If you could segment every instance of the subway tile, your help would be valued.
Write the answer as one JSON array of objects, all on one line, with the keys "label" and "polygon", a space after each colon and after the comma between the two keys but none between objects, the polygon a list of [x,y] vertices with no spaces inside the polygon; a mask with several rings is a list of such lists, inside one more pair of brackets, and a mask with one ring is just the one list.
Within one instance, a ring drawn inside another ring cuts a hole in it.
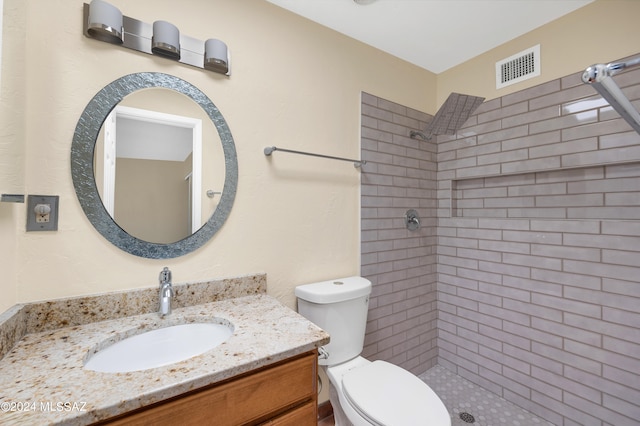
[{"label": "subway tile", "polygon": [[590,207],[586,208],[567,208],[567,218],[572,219],[597,219],[620,220],[633,220],[640,219],[640,209],[637,207]]},{"label": "subway tile", "polygon": [[634,373],[627,371],[608,365],[604,365],[603,368],[602,381],[607,383],[607,387],[606,392],[612,395],[620,396],[628,401],[640,401],[640,389],[636,388],[635,384],[640,382],[640,376],[635,371]]},{"label": "subway tile", "polygon": [[[529,124],[529,130],[530,134],[542,133],[554,130],[562,130],[562,140],[567,140],[571,139],[565,136],[567,129],[575,128],[575,126],[579,126],[586,127],[588,123],[593,123],[597,121],[597,111],[585,111],[574,114],[568,115],[558,117],[558,118],[546,120]],[[582,138],[590,136],[597,136],[594,128],[583,130],[584,137],[583,135]],[[573,139],[579,138],[580,137],[574,134]]]},{"label": "subway tile", "polygon": [[507,208],[492,208],[484,207],[482,208],[472,208],[456,209],[456,214],[463,217],[476,217],[480,218],[484,217],[495,218],[502,217],[507,218]]},{"label": "subway tile", "polygon": [[491,251],[481,250],[462,248],[458,248],[456,254],[456,255],[461,257],[494,262],[501,262],[501,254],[496,252]]},{"label": "subway tile", "polygon": [[564,269],[566,272],[581,273],[588,275],[632,281],[637,281],[639,269],[636,267],[632,267],[600,263],[596,264],[589,262],[566,260],[564,263]]},{"label": "subway tile", "polygon": [[560,81],[556,79],[545,83],[510,94],[506,95],[502,97],[502,105],[505,106],[511,105],[515,103],[525,101],[549,94],[552,94],[560,90]]},{"label": "subway tile", "polygon": [[[600,227],[601,223],[599,221],[595,221],[557,220],[531,220],[530,225],[532,231],[564,232],[588,234],[596,234],[600,233]],[[640,235],[640,226],[638,226],[638,235]]]},{"label": "subway tile", "polygon": [[[624,421],[635,422],[640,418],[640,407],[637,403],[637,401],[629,402],[623,399],[604,394],[603,397],[603,401],[602,405],[615,414],[615,417],[619,419],[620,422]],[[624,419],[625,415],[627,419]]]},{"label": "subway tile", "polygon": [[586,166],[588,165],[608,163],[633,160],[640,160],[640,146],[635,146],[609,149],[562,155],[562,166],[567,167]]},{"label": "subway tile", "polygon": [[623,339],[630,339],[636,341],[640,341],[640,329],[622,324],[617,324],[610,322],[571,313],[565,313],[564,318],[564,323],[570,326],[587,329],[596,332]]},{"label": "subway tile", "polygon": [[499,141],[494,143],[471,146],[467,148],[456,149],[456,157],[459,158],[477,156],[485,154],[489,154],[499,152],[501,151],[501,144]]},{"label": "subway tile", "polygon": [[545,171],[536,173],[536,183],[568,182],[573,181],[581,181],[593,179],[602,179],[604,176],[604,167],[594,166],[589,167],[582,167],[573,169]]},{"label": "subway tile", "polygon": [[[605,206],[640,206],[640,192],[630,193],[632,192],[621,192],[619,193],[611,193],[605,194]],[[640,209],[635,209],[639,211],[633,216],[640,217]]]},{"label": "subway tile", "polygon": [[480,228],[498,229],[513,230],[529,230],[530,220],[514,219],[488,219],[479,219],[478,224]]},{"label": "subway tile", "polygon": [[612,322],[619,324],[640,329],[640,312],[638,312],[636,308],[640,302],[640,299],[636,299],[636,305],[629,310],[618,309],[610,307],[602,307],[602,320]]},{"label": "subway tile", "polygon": [[516,277],[502,276],[502,284],[506,286],[524,290],[526,291],[544,294],[560,296],[562,295],[562,285],[545,281],[541,281]]},{"label": "subway tile", "polygon": [[455,170],[455,177],[459,179],[467,178],[472,177],[492,175],[498,175],[500,172],[500,165],[496,164],[491,165],[473,167],[462,168]]},{"label": "subway tile", "polygon": [[602,222],[602,233],[609,235],[632,236],[640,236],[640,222]]},{"label": "subway tile", "polygon": [[538,158],[519,161],[515,161],[501,164],[501,173],[519,173],[529,171],[536,171],[548,169],[558,169],[561,165],[560,156],[550,156],[552,157]]},{"label": "subway tile", "polygon": [[561,322],[563,317],[563,312],[557,308],[541,306],[512,299],[505,299],[503,301],[503,307],[504,309],[518,312],[536,317],[545,319],[557,322]]},{"label": "subway tile", "polygon": [[503,140],[501,143],[503,151],[506,151],[524,148],[529,148],[544,145],[557,144],[561,142],[561,134],[560,130],[553,130],[553,131],[531,135],[519,137],[512,139]]},{"label": "subway tile", "polygon": [[[362,150],[378,160],[362,170],[362,271],[371,272],[377,287],[371,300],[366,350],[369,357],[387,357],[414,369],[438,362],[546,415],[548,419],[567,426],[582,424],[623,425],[638,398],[640,322],[637,255],[640,251],[640,184],[638,136],[608,108],[597,104],[599,97],[575,75],[485,103],[455,136],[438,136],[431,144],[417,144],[407,137],[408,128],[431,117],[389,102],[380,110],[378,98],[363,94],[363,104],[375,106],[363,120]],[[423,228],[417,237],[403,229],[402,216],[408,205],[417,205],[423,217]],[[459,203],[454,213],[463,217],[450,217],[452,179],[454,200]],[[536,206],[520,197],[538,197]],[[640,100],[640,84],[632,88]],[[553,119],[561,109],[564,115]]]},{"label": "subway tile", "polygon": [[548,357],[565,365],[565,375],[568,367],[571,366],[583,371],[591,373],[595,375],[600,375],[602,370],[602,364],[594,360],[588,359],[581,356],[562,349],[549,346],[533,341],[531,351],[542,356]]},{"label": "subway tile", "polygon": [[528,278],[530,278],[531,268],[526,266],[512,265],[501,263],[485,262],[487,261],[480,261],[478,265],[479,269],[484,271],[498,273],[506,275]]},{"label": "subway tile", "polygon": [[563,114],[571,114],[592,109],[596,109],[600,108],[604,106],[609,106],[608,102],[603,98],[597,94],[590,97],[583,98],[576,100],[571,99],[561,105]]},{"label": "subway tile", "polygon": [[575,139],[581,139],[594,136],[598,136],[628,131],[629,128],[627,123],[623,119],[619,118],[614,120],[596,122],[591,115],[597,113],[596,111],[589,111],[576,114],[577,117],[580,117],[580,126],[567,128],[562,128],[562,140],[567,141]]},{"label": "subway tile", "polygon": [[456,270],[457,276],[474,280],[480,282],[480,281],[488,283],[500,284],[504,277],[500,274],[491,273],[482,271],[475,269],[457,268]]},{"label": "subway tile", "polygon": [[560,105],[570,101],[588,96],[593,95],[593,88],[583,84],[564,90],[558,90],[530,100],[530,109],[537,109],[556,105]]},{"label": "subway tile", "polygon": [[640,144],[640,136],[637,132],[633,131],[634,132],[617,133],[606,135],[599,136],[600,146],[601,149],[606,149],[624,146],[635,145]]},{"label": "subway tile", "polygon": [[517,265],[526,266],[534,268],[550,269],[555,270],[561,270],[562,266],[562,260],[553,258],[509,253],[504,253],[502,257],[503,263]]},{"label": "subway tile", "polygon": [[618,192],[640,191],[640,177],[632,177],[628,178],[609,179],[591,180],[585,180],[578,182],[571,182],[567,184],[568,193],[578,193],[582,194],[591,193]]},{"label": "subway tile", "polygon": [[477,138],[478,144],[485,144],[508,139],[511,139],[528,135],[528,125],[521,125],[519,126],[513,127],[506,129],[502,129],[486,133],[480,133]]},{"label": "subway tile", "polygon": [[[640,247],[638,247],[638,250],[634,251],[610,250],[602,250],[602,263],[608,263],[631,266],[638,266],[638,262],[640,254]],[[640,279],[640,268],[638,274]]]},{"label": "subway tile", "polygon": [[[469,320],[477,322],[479,327],[482,325],[498,329],[502,327],[502,319],[497,317],[499,309],[492,306],[490,310],[487,309],[489,305],[479,305],[479,308],[483,311],[489,311],[490,313],[475,311],[477,310],[459,309],[456,310],[456,315]],[[502,346],[502,341],[495,339],[488,339],[484,337],[481,342],[482,345],[492,348],[496,350],[501,350]]]},{"label": "subway tile", "polygon": [[[609,307],[631,311],[638,309],[638,299],[618,294],[604,292],[568,286],[564,290],[564,298],[572,300],[576,300],[588,303],[592,303],[599,308],[604,307]],[[581,310],[575,310],[571,312],[584,314],[590,312],[586,307]]]},{"label": "subway tile", "polygon": [[562,348],[563,339],[561,337],[550,334],[547,330],[543,331],[535,329],[529,326],[525,326],[518,324],[512,323],[508,321],[503,321],[503,331],[516,335],[529,340],[539,342],[551,346]]},{"label": "subway tile", "polygon": [[500,285],[493,284],[484,282],[480,282],[478,286],[479,291],[498,296],[519,300],[525,302],[531,302],[531,293],[527,291],[514,288],[508,286]]},{"label": "subway tile", "polygon": [[481,123],[489,122],[516,115],[520,115],[528,111],[528,104],[525,100],[523,102],[511,104],[502,108],[494,108],[485,112],[479,111],[476,114],[478,118],[478,122]]},{"label": "subway tile", "polygon": [[507,253],[513,253],[530,254],[530,244],[526,243],[514,242],[502,241],[480,240],[477,247],[471,247],[474,248],[478,248],[482,250],[486,250]]},{"label": "subway tile", "polygon": [[[527,326],[529,326],[531,321],[530,315],[512,310],[500,308],[495,306],[480,304],[479,309],[480,313],[489,317],[496,317],[494,327],[501,326],[502,320],[506,320]],[[485,320],[483,324],[491,326],[491,323]]]},{"label": "subway tile", "polygon": [[[622,355],[626,356],[633,359],[640,351],[640,344],[632,342],[628,340],[619,339],[604,335],[603,338],[603,349]],[[616,367],[621,367],[623,366],[616,365]],[[640,371],[640,370],[630,370],[633,371]]]},{"label": "subway tile", "polygon": [[555,118],[560,116],[560,105],[552,105],[545,108],[535,109],[534,108],[529,112],[524,113],[503,118],[502,123],[503,128],[507,128],[514,127],[526,124],[538,122]]},{"label": "subway tile", "polygon": [[604,198],[603,194],[579,194],[577,195],[562,195],[540,196],[535,197],[536,206],[541,207],[577,207],[575,206],[581,207],[604,206]]},{"label": "subway tile", "polygon": [[531,255],[552,257],[560,259],[565,259],[582,260],[595,262],[599,262],[601,258],[600,250],[591,248],[570,247],[558,245],[531,244]]},{"label": "subway tile", "polygon": [[570,312],[577,313],[581,315],[590,316],[596,318],[600,318],[601,314],[601,306],[597,304],[589,304],[588,301],[580,301],[572,300],[571,296],[567,296],[567,292],[571,292],[571,288],[577,292],[585,292],[590,291],[585,289],[578,289],[567,286],[565,289],[564,297],[551,296],[540,294],[533,294],[531,302],[534,304],[560,310],[563,312]]},{"label": "subway tile", "polygon": [[574,140],[551,145],[546,145],[529,148],[529,158],[550,157],[565,154],[572,154],[576,152],[591,151],[598,149],[598,139],[594,137]]},{"label": "subway tile", "polygon": [[[566,183],[535,184],[535,182],[530,182],[533,184],[525,185],[516,185],[518,186],[510,185],[508,188],[508,195],[511,197],[523,196],[538,195],[549,195],[566,194],[567,188]],[[533,177],[533,174],[528,174]]]},{"label": "subway tile", "polygon": [[536,280],[560,284],[574,286],[581,288],[600,289],[602,278],[598,276],[594,276],[582,275],[582,272],[576,273],[572,273],[533,268],[531,272],[531,278]]},{"label": "subway tile", "polygon": [[494,164],[500,164],[508,162],[526,160],[529,158],[529,149],[516,149],[518,150],[506,151],[502,152],[482,155],[477,155],[477,165]]}]

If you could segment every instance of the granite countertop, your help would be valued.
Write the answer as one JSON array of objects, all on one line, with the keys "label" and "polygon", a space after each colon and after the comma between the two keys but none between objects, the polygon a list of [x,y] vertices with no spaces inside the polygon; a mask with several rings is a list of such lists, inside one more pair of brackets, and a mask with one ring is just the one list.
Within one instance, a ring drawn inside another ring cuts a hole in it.
[{"label": "granite countertop", "polygon": [[[174,309],[172,315],[162,318],[155,312],[25,334],[0,361],[0,425],[62,424],[69,425],[83,425],[115,416],[247,372],[314,349],[329,342],[328,334],[272,297],[262,294],[232,298]],[[234,328],[233,336],[212,350],[181,362],[153,369],[124,373],[102,373],[84,369],[83,364],[89,355],[108,341],[118,340],[139,330],[143,331],[190,322],[230,322]]]}]

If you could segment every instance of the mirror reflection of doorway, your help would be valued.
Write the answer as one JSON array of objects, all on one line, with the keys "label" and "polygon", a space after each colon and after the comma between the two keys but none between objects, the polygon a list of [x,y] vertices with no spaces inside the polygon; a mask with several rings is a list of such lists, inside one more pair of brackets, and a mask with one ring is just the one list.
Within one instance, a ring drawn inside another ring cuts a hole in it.
[{"label": "mirror reflection of doorway", "polygon": [[201,197],[193,195],[202,193],[202,123],[199,119],[122,106],[117,106],[105,121],[103,200],[106,209],[123,230],[143,240],[158,243],[171,243],[186,238],[201,227]]}]

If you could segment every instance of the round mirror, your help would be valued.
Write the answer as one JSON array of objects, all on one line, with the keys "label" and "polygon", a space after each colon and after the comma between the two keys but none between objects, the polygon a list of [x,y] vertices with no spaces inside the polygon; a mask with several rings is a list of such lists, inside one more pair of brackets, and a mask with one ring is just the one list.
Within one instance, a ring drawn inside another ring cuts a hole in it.
[{"label": "round mirror", "polygon": [[172,258],[191,252],[206,243],[222,225],[228,216],[235,197],[237,182],[237,160],[234,142],[224,117],[206,95],[189,83],[176,77],[160,73],[138,73],[125,76],[109,84],[94,96],[81,115],[74,134],[71,153],[72,177],[79,201],[90,222],[109,241],[129,253],[146,258]]}]

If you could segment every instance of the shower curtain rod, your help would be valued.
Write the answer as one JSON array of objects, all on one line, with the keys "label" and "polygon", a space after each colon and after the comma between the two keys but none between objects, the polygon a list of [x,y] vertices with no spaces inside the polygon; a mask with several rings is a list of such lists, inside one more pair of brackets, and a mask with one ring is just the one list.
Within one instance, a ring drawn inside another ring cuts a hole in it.
[{"label": "shower curtain rod", "polygon": [[320,154],[306,152],[287,149],[282,148],[278,148],[274,146],[269,147],[265,147],[264,152],[265,156],[269,156],[275,151],[279,151],[297,154],[318,157],[336,160],[354,162],[354,167],[358,168],[367,163],[365,160],[357,160]]},{"label": "shower curtain rod", "polygon": [[640,114],[612,78],[612,76],[625,69],[640,65],[640,55],[623,62],[617,62],[606,64],[596,64],[589,67],[585,70],[582,76],[582,81],[587,84],[591,84],[594,88],[631,126],[640,135]]}]

